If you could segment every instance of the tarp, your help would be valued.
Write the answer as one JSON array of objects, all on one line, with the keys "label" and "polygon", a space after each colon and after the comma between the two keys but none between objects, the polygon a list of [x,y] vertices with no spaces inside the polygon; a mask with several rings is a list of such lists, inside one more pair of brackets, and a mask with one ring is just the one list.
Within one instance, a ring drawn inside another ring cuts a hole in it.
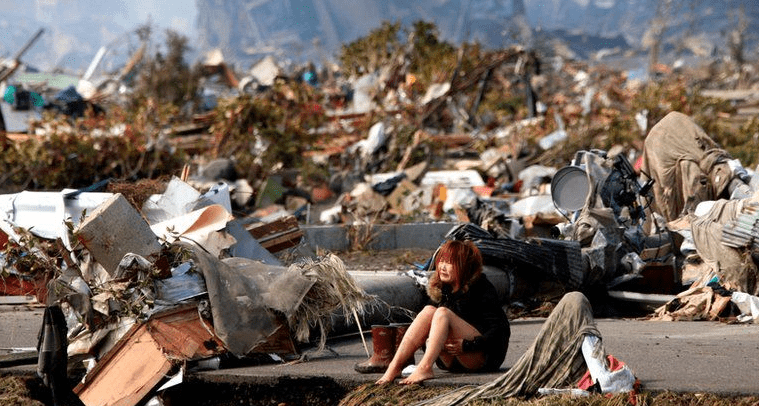
[{"label": "tarp", "polygon": [[755,295],[759,294],[759,287],[757,281],[757,268],[752,259],[748,249],[738,249],[722,244],[722,233],[724,225],[736,219],[741,212],[748,199],[735,199],[733,200],[717,200],[709,211],[702,216],[695,217],[691,222],[691,228],[694,244],[699,255],[705,262],[710,265],[715,273],[719,276],[722,283],[726,288]]},{"label": "tarp", "polygon": [[648,178],[655,180],[653,187],[656,211],[663,215],[667,221],[671,221],[686,213],[693,212],[697,204],[704,201],[717,199],[726,189],[732,177],[732,172],[727,162],[730,158],[729,154],[718,146],[689,116],[679,112],[671,112],[656,124],[649,133],[644,144],[642,173],[644,182]]},{"label": "tarp", "polygon": [[[262,296],[265,287],[256,281],[255,270],[249,268],[247,272],[243,268],[229,265],[200,248],[188,245],[198,266],[202,270],[208,292],[214,324],[214,330],[229,351],[238,356],[245,356],[258,344],[263,342],[276,331],[279,326],[273,313],[268,310]],[[258,263],[259,273],[275,272],[277,268],[283,272],[285,268]]]}]

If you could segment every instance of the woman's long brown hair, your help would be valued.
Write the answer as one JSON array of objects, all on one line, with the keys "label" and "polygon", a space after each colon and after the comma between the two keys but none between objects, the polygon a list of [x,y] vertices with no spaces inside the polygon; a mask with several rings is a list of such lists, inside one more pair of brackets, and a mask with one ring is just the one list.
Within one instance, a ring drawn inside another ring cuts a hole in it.
[{"label": "woman's long brown hair", "polygon": [[457,276],[459,284],[459,288],[464,292],[468,290],[468,285],[479,277],[482,271],[483,260],[480,251],[472,241],[448,240],[439,249],[435,257],[434,263],[436,271],[431,276],[429,282],[429,287],[434,291],[440,291],[442,283],[437,272],[438,264],[444,260],[452,264]]}]

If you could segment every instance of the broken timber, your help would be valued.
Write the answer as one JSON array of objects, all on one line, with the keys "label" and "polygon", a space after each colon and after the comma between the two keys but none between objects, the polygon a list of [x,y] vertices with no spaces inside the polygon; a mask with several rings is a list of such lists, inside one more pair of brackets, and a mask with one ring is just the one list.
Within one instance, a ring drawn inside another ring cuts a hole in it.
[{"label": "broken timber", "polygon": [[250,233],[264,248],[273,253],[295,246],[299,243],[304,234],[300,228],[297,219],[293,216],[286,216],[272,222],[264,224],[255,224],[245,227]]},{"label": "broken timber", "polygon": [[86,406],[103,405],[114,405],[127,406],[136,405],[158,385],[177,363],[189,360],[208,358],[226,352],[221,341],[199,316],[196,304],[172,309],[156,315],[146,323],[134,325],[126,335],[98,362],[93,370],[88,373],[86,380],[75,387],[74,391]]}]

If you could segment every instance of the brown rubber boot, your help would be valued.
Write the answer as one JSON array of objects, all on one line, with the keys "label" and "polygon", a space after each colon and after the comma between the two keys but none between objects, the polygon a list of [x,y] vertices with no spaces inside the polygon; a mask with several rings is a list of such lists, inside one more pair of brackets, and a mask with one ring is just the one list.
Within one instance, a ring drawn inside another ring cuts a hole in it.
[{"label": "brown rubber boot", "polygon": [[360,373],[383,373],[389,365],[393,357],[395,350],[395,329],[389,326],[383,325],[373,325],[371,328],[372,338],[373,354],[368,360],[354,365],[354,369]]},{"label": "brown rubber boot", "polygon": [[[410,325],[410,323],[391,323],[390,326],[394,328],[395,332],[395,343],[393,353],[397,352],[398,348],[400,345],[403,337],[406,331]],[[409,365],[413,365],[415,362],[415,357],[413,353],[402,365],[402,369]]]}]

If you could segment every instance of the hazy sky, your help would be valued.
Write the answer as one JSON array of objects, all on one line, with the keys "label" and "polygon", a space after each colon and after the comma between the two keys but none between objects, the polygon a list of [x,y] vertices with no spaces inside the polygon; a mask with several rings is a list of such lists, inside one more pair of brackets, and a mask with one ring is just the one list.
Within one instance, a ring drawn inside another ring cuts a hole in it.
[{"label": "hazy sky", "polygon": [[[161,28],[171,28],[186,35],[191,34],[197,13],[195,0],[33,0],[29,1],[9,0],[0,0],[0,20],[5,20],[8,15],[19,15],[29,17],[41,22],[51,23],[56,22],[62,23],[87,17],[94,11],[129,29],[150,19]],[[12,20],[5,23],[13,24]]]},{"label": "hazy sky", "polygon": [[194,0],[135,0],[127,3],[133,8],[137,22],[143,21],[147,21],[149,17],[160,26],[164,28],[170,28],[189,37],[194,35],[194,25],[197,12]]},{"label": "hazy sky", "polygon": [[58,67],[81,69],[87,65],[101,46],[116,48],[126,43],[125,36],[134,32],[135,28],[150,21],[157,39],[167,28],[183,34],[191,40],[197,37],[195,22],[197,15],[195,0],[0,0],[0,58],[9,58],[41,28],[45,29],[44,34],[24,56],[26,62],[43,69]]}]

